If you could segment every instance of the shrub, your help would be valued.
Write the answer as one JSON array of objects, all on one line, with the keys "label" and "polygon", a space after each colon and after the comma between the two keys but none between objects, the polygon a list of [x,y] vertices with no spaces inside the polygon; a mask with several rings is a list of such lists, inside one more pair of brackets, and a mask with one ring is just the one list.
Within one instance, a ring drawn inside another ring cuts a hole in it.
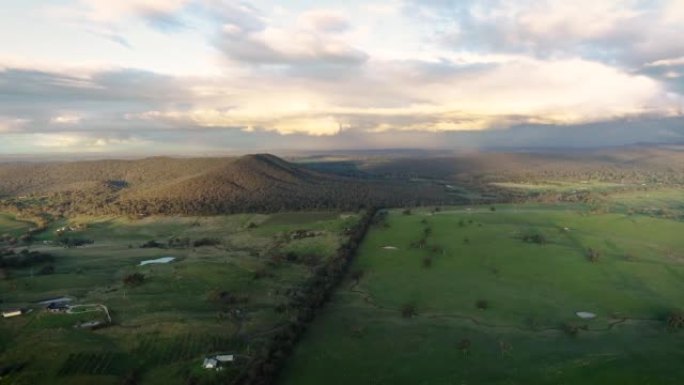
[{"label": "shrub", "polygon": [[422,263],[423,267],[428,268],[432,266],[432,264],[433,260],[431,256],[426,256],[422,259]]},{"label": "shrub", "polygon": [[457,345],[459,350],[465,354],[466,354],[469,352],[472,345],[472,342],[468,339],[463,339],[459,341],[458,345]]},{"label": "shrub", "polygon": [[523,234],[522,238],[523,242],[530,243],[532,243],[542,245],[547,243],[547,239],[546,238],[543,234],[534,232],[536,233],[531,233]]},{"label": "shrub", "polygon": [[489,308],[489,303],[487,300],[479,299],[481,300],[477,300],[475,304],[476,308],[480,310],[485,310]]},{"label": "shrub", "polygon": [[407,303],[402,306],[401,311],[402,317],[407,318],[411,318],[417,315],[417,310],[415,305],[411,303]]},{"label": "shrub", "polygon": [[667,325],[668,328],[673,330],[680,329],[684,328],[684,312],[680,311],[673,311],[666,317],[666,321]]},{"label": "shrub", "polygon": [[53,265],[48,265],[41,268],[38,273],[41,275],[49,275],[54,273],[55,271],[55,269]]},{"label": "shrub", "polygon": [[601,254],[599,251],[592,248],[589,248],[587,251],[587,258],[590,262],[594,263],[599,261]]},{"label": "shrub", "polygon": [[217,239],[213,238],[201,238],[201,239],[194,241],[193,244],[194,247],[215,246],[220,245],[221,241]]},{"label": "shrub", "polygon": [[140,273],[132,273],[134,274],[129,274],[124,277],[123,280],[124,285],[129,286],[138,286],[144,283],[145,279],[144,275]]},{"label": "shrub", "polygon": [[164,245],[161,243],[160,243],[155,240],[150,240],[140,246],[140,248],[162,248]]}]

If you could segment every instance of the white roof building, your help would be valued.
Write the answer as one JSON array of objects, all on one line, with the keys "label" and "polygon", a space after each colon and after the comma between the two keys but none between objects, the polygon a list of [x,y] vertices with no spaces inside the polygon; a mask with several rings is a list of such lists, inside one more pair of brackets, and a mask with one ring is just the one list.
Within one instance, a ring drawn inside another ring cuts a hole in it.
[{"label": "white roof building", "polygon": [[208,357],[204,359],[203,366],[206,369],[216,369],[218,366],[218,361],[214,358],[212,358]]},{"label": "white roof building", "polygon": [[217,355],[213,358],[216,360],[221,363],[233,362],[234,360],[234,355]]},{"label": "white roof building", "polygon": [[9,310],[6,310],[2,312],[3,319],[4,318],[9,318],[18,316],[22,315],[22,310],[18,309],[13,309]]}]

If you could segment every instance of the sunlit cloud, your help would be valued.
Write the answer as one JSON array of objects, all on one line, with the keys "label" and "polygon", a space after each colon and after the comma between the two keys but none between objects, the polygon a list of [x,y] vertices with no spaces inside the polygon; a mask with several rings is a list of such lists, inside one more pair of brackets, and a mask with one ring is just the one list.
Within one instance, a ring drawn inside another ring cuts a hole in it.
[{"label": "sunlit cloud", "polygon": [[[367,142],[379,147],[381,139],[394,146],[391,135],[476,133],[495,143],[494,136],[521,126],[545,127],[549,143],[561,136],[547,127],[571,130],[578,126],[595,124],[605,131],[613,123],[618,128],[628,121],[656,119],[684,119],[684,39],[684,7],[679,0],[648,2],[634,0],[578,1],[496,0],[492,1],[408,0],[380,0],[369,2],[336,2],[324,0],[315,4],[227,0],[126,0],[122,1],[66,0],[55,5],[24,4],[0,19],[0,43],[10,48],[0,56],[0,135],[27,135],[23,145],[40,149],[122,149],[140,145],[141,135],[168,146],[208,131],[236,142],[280,146],[280,137]],[[9,22],[35,13],[45,18],[39,28],[23,28]],[[655,128],[651,132],[654,141],[663,136]]]}]

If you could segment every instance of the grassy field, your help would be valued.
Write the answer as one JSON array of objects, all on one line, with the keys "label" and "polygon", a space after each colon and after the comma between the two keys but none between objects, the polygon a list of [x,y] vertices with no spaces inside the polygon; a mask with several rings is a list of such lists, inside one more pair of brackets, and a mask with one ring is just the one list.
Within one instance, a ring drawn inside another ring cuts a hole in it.
[{"label": "grassy field", "polygon": [[[310,276],[312,267],[331,257],[345,237],[344,230],[358,221],[359,215],[330,212],[206,217],[151,217],[140,219],[121,217],[80,217],[53,223],[48,230],[38,235],[29,249],[54,254],[54,274],[38,274],[42,265],[23,269],[6,269],[0,279],[0,305],[3,309],[18,307],[33,309],[30,313],[14,318],[0,320],[0,370],[25,363],[25,368],[2,378],[2,384],[120,384],[124,378],[136,379],[139,384],[225,383],[261,344],[289,315],[275,309],[288,301],[288,291]],[[94,331],[74,328],[75,324],[106,319],[99,307],[85,307],[73,314],[51,314],[43,310],[37,301],[60,296],[73,296],[75,304],[104,304],[114,320],[111,326]],[[238,364],[219,373],[201,369],[202,360],[207,353],[238,353]],[[68,249],[57,245],[56,231],[64,226],[78,228],[61,236],[91,239],[94,244]],[[0,215],[0,232],[21,232],[28,226]],[[123,278],[135,273],[144,274],[144,282],[136,286],[123,285]],[[140,266],[141,261],[174,256],[172,263]],[[168,247],[170,238],[187,239],[189,246]],[[316,232],[299,240],[293,237],[296,229]],[[151,239],[163,244],[164,248],[140,248]],[[195,241],[211,239],[211,246],[194,246]],[[276,255],[291,255],[287,258],[275,258]]]},{"label": "grassy field", "polygon": [[[684,378],[684,334],[666,328],[666,316],[684,307],[684,223],[676,220],[623,213],[591,214],[583,205],[499,205],[493,211],[488,207],[458,208],[439,211],[420,210],[406,216],[399,211],[390,211],[385,225],[374,226],[362,246],[350,276],[362,276],[357,282],[349,277],[310,328],[282,374],[280,385],[357,384],[639,384],[680,384]],[[641,198],[626,195],[619,199],[627,205]],[[581,319],[576,312],[592,312],[596,318]],[[426,239],[423,247],[418,246],[419,239]],[[592,263],[589,254],[597,255]]]},{"label": "grassy field", "polygon": [[30,223],[18,220],[13,216],[6,214],[0,213],[0,236],[7,234],[11,236],[16,237],[24,233],[30,228],[32,227],[32,224]]},{"label": "grassy field", "polygon": [[577,181],[573,182],[563,181],[546,181],[548,182],[534,183],[495,182],[490,184],[502,188],[534,192],[563,192],[586,191],[598,192],[605,191],[610,191],[622,188],[628,187],[629,185],[596,181]]}]

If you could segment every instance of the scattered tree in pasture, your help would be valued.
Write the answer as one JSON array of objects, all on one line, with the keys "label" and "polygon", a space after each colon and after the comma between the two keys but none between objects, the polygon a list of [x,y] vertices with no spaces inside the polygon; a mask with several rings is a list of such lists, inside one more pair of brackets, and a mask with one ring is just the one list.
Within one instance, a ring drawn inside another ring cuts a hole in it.
[{"label": "scattered tree in pasture", "polygon": [[503,340],[499,340],[499,349],[502,357],[509,355],[512,352],[513,348],[511,344]]},{"label": "scattered tree in pasture", "polygon": [[140,248],[163,248],[164,246],[165,245],[161,243],[156,241],[157,240],[149,240],[140,246]]},{"label": "scattered tree in pasture", "polygon": [[221,241],[217,239],[213,238],[202,238],[193,242],[193,247],[216,246],[221,245]]},{"label": "scattered tree in pasture", "polygon": [[681,329],[684,328],[684,312],[680,311],[674,311],[669,314],[668,314],[666,318],[666,322],[668,329],[673,330]]},{"label": "scattered tree in pasture", "polygon": [[471,340],[466,338],[461,340],[460,340],[457,345],[458,349],[465,355],[467,355],[470,351],[472,344]]},{"label": "scattered tree in pasture", "polygon": [[529,232],[524,234],[523,234],[521,238],[524,242],[528,243],[532,243],[542,245],[547,243],[547,240],[543,233],[535,232]]},{"label": "scattered tree in pasture", "polygon": [[598,262],[601,256],[600,250],[599,252],[598,250],[591,248],[589,248],[586,253],[587,258],[590,262],[594,263]]},{"label": "scattered tree in pasture", "polygon": [[417,309],[414,303],[407,303],[403,305],[401,309],[401,313],[402,317],[407,318],[411,318],[417,315]]},{"label": "scattered tree in pasture", "polygon": [[489,307],[490,306],[488,301],[483,299],[479,299],[481,300],[477,300],[475,304],[476,308],[480,310],[487,310]]},{"label": "scattered tree in pasture", "polygon": [[587,325],[579,325],[573,322],[566,322],[561,325],[561,330],[567,335],[571,337],[576,337],[582,329],[583,330],[585,331],[589,329]]},{"label": "scattered tree in pasture", "polygon": [[424,268],[428,268],[432,266],[433,262],[433,260],[432,256],[424,256],[422,260],[422,265]]},{"label": "scattered tree in pasture", "polygon": [[145,279],[144,275],[140,273],[133,273],[127,275],[123,278],[123,282],[125,286],[134,287],[134,286],[138,286],[144,283]]}]

